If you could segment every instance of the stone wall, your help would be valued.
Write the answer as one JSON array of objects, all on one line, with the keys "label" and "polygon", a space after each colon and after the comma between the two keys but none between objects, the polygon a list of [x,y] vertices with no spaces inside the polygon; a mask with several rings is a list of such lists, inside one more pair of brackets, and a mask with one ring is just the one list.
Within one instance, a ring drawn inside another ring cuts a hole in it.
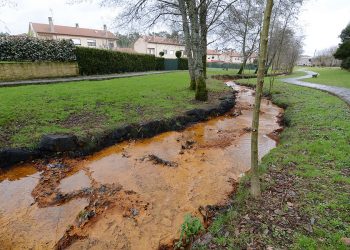
[{"label": "stone wall", "polygon": [[16,63],[10,62],[0,62],[0,82],[22,80],[35,79],[60,77],[77,76],[79,73],[78,65],[74,62],[20,62]]}]

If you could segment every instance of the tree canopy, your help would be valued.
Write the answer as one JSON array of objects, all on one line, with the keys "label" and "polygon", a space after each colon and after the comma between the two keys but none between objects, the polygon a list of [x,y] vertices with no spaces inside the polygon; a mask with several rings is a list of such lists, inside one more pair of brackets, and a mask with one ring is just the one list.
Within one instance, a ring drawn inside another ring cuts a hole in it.
[{"label": "tree canopy", "polygon": [[334,56],[336,59],[342,60],[342,62],[341,67],[345,69],[350,69],[350,22],[343,31],[342,31],[340,35],[341,41],[338,48],[335,53]]}]

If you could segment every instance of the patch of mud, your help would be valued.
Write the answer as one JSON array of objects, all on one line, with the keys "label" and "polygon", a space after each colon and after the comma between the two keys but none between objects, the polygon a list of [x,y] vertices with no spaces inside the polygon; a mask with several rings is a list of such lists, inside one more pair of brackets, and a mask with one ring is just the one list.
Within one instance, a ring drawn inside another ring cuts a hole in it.
[{"label": "patch of mud", "polygon": [[[232,86],[239,92],[236,108],[227,115],[194,125],[181,132],[167,132],[149,139],[125,142],[113,146],[80,160],[60,159],[49,162],[37,162],[33,166],[41,172],[20,174],[8,173],[0,178],[0,211],[5,211],[1,219],[0,242],[5,246],[13,246],[23,249],[37,248],[102,249],[155,249],[165,245],[171,245],[174,239],[179,237],[179,230],[185,214],[190,213],[203,219],[207,225],[216,207],[229,203],[231,193],[235,190],[237,181],[242,174],[249,170],[250,162],[250,130],[253,98],[253,92],[245,87]],[[280,128],[277,117],[281,110],[264,99],[262,106],[259,143],[260,157],[276,146],[276,142],[267,135]],[[24,227],[20,225],[35,224],[39,218],[44,226]],[[32,209],[36,212],[36,218],[28,214]],[[17,209],[22,215],[12,213],[10,209]],[[11,193],[11,205],[4,205],[9,198]],[[50,229],[51,234],[44,237],[48,232],[39,233]],[[6,231],[17,232],[6,236]],[[52,213],[51,217],[46,215],[48,210]],[[51,222],[56,221],[56,228]],[[76,206],[71,210],[72,203]],[[17,185],[22,188],[12,188]],[[56,218],[61,218],[58,223]]]}]

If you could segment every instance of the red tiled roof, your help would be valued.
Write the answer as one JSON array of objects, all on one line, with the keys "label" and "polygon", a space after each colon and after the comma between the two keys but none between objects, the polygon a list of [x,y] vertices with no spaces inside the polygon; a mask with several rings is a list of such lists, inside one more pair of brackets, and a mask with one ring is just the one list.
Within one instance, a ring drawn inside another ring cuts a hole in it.
[{"label": "red tiled roof", "polygon": [[177,45],[184,46],[184,45],[175,40],[167,38],[155,36],[143,36],[143,39],[147,42],[151,43],[162,44]]},{"label": "red tiled roof", "polygon": [[67,35],[84,37],[103,38],[116,39],[115,35],[109,31],[91,29],[75,27],[56,25],[54,25],[54,32],[52,32],[51,33],[49,24],[35,23],[31,23],[33,28],[35,32],[39,33],[52,34]]},{"label": "red tiled roof", "polygon": [[221,53],[219,51],[213,50],[208,49],[207,51],[207,55],[221,55]]},{"label": "red tiled roof", "polygon": [[230,51],[232,52],[225,52],[224,54],[229,56],[232,57],[241,57],[241,53],[240,55],[239,53],[235,51]]}]

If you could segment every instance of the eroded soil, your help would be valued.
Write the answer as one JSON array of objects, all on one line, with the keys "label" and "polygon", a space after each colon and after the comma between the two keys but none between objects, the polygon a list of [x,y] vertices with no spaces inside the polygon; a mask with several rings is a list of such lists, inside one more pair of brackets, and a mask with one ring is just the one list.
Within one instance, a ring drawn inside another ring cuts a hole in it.
[{"label": "eroded soil", "polygon": [[[233,86],[239,92],[235,109],[225,116],[212,119],[206,122],[194,125],[181,132],[168,132],[149,139],[121,143],[101,151],[85,159],[56,159],[49,162],[41,161],[26,165],[18,166],[0,175],[0,246],[4,249],[138,249],[156,249],[163,245],[171,244],[173,240],[179,236],[179,230],[185,214],[189,213],[205,219],[207,205],[223,205],[228,202],[229,194],[233,192],[238,178],[248,170],[250,165],[250,128],[252,112],[253,91],[243,87]],[[259,145],[260,158],[276,145],[272,132],[279,129],[278,116],[282,110],[265,99],[262,104]]]}]

